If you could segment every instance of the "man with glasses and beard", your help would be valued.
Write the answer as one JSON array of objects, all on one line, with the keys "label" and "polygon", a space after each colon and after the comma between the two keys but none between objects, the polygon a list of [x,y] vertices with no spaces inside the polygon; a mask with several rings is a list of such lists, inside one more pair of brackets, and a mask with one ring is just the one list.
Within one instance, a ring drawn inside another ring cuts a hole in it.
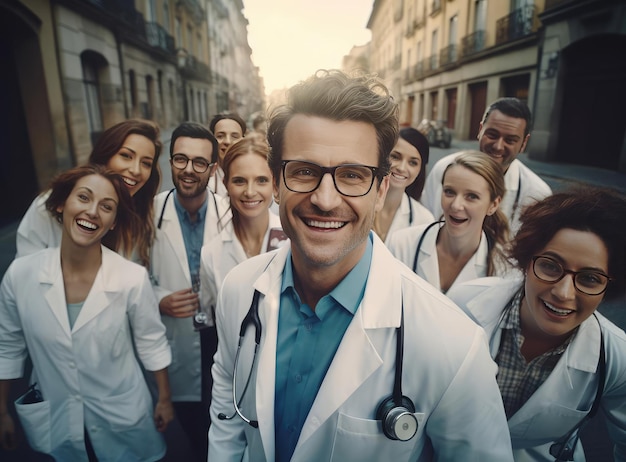
[{"label": "man with glasses and beard", "polygon": [[220,219],[228,219],[224,201],[207,187],[217,165],[218,147],[217,141],[207,128],[197,123],[184,122],[173,131],[170,144],[170,159],[172,179],[175,188],[157,195],[154,202],[156,235],[151,253],[151,276],[159,304],[162,320],[167,329],[167,335],[172,351],[172,364],[169,372],[172,397],[177,417],[183,429],[189,438],[197,461],[206,460],[208,427],[210,422],[208,412],[211,394],[210,369],[217,342],[211,307],[201,307],[199,303],[199,278],[200,256],[203,243],[218,235]]},{"label": "man with glasses and beard", "polygon": [[351,77],[339,71],[322,71],[288,91],[288,104],[275,109],[268,128],[268,140],[272,149],[269,161],[274,177],[274,191],[283,229],[291,242],[277,250],[248,259],[233,269],[225,278],[216,305],[216,323],[220,341],[214,364],[208,461],[214,462],[240,460],[259,461],[392,461],[461,460],[504,461],[513,459],[504,411],[495,378],[496,366],[489,356],[485,333],[444,296],[393,257],[371,228],[375,214],[382,207],[388,187],[389,155],[398,138],[398,108],[381,81],[367,75]]}]

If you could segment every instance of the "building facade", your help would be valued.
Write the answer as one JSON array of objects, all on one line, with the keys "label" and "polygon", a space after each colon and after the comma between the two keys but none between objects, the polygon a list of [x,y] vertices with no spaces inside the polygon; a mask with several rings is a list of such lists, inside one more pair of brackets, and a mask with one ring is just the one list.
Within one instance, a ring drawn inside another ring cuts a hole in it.
[{"label": "building facade", "polygon": [[534,115],[534,131],[527,149],[531,157],[540,160],[573,163],[607,168],[626,172],[626,116],[618,109],[626,104],[626,61],[616,57],[626,55],[626,4],[614,0],[375,0],[368,24],[372,34],[370,53],[370,70],[380,75],[400,102],[401,125],[417,126],[422,119],[442,120],[459,140],[476,138],[483,111],[490,102],[501,96],[515,96],[527,102]]},{"label": "building facade", "polygon": [[[5,104],[0,128],[7,149],[3,151],[2,192],[6,198],[11,193],[15,200],[3,201],[0,225],[19,219],[36,194],[46,188],[51,178],[60,171],[87,161],[95,140],[103,130],[127,118],[145,118],[157,122],[163,130],[172,128],[185,119],[207,124],[214,113],[221,111],[253,112],[263,108],[263,89],[258,70],[252,63],[242,2],[215,0],[0,0],[0,48],[8,59],[3,67],[0,93]],[[233,33],[221,33],[226,28]],[[246,75],[236,80],[235,75]]]}]

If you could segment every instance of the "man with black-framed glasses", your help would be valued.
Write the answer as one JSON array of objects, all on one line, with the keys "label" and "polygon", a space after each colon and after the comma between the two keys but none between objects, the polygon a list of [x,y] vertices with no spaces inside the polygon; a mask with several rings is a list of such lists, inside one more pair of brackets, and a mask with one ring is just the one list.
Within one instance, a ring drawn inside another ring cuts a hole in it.
[{"label": "man with black-framed glasses", "polygon": [[445,297],[393,257],[380,239],[371,230],[375,213],[382,207],[388,187],[389,155],[398,138],[397,105],[382,83],[373,76],[349,76],[339,71],[323,71],[290,89],[287,104],[274,111],[267,131],[271,152],[269,162],[274,178],[274,195],[289,244],[241,263],[226,276],[217,298],[216,323],[220,340],[214,366],[208,460],[212,462],[239,460],[260,461],[392,461],[461,460],[502,461],[513,460],[504,412],[495,377],[496,366],[489,356],[484,333]]},{"label": "man with black-framed glasses", "polygon": [[228,208],[225,202],[207,187],[217,165],[218,142],[208,129],[198,123],[184,122],[173,131],[170,143],[170,161],[172,178],[175,188],[155,196],[154,207],[156,234],[152,250],[150,271],[162,318],[167,330],[167,336],[173,350],[172,367],[169,372],[172,396],[177,418],[190,441],[196,460],[206,460],[208,427],[210,422],[208,412],[211,393],[210,367],[217,341],[212,314],[208,307],[201,307],[199,301],[199,277],[200,257],[202,245],[218,234],[220,219],[227,221]]}]

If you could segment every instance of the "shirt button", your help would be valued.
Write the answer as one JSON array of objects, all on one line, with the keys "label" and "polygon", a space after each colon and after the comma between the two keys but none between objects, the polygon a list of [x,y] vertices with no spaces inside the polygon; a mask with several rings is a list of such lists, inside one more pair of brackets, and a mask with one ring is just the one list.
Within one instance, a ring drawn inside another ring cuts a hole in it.
[{"label": "shirt button", "polygon": [[69,362],[68,366],[73,369],[76,368],[76,364],[75,363],[71,361],[72,362]]},{"label": "shirt button", "polygon": [[300,374],[296,374],[295,377],[294,376],[296,382],[299,383],[302,381],[302,376]]},{"label": "shirt button", "polygon": [[296,431],[296,429],[294,425],[288,425],[288,428],[287,426],[288,431],[292,433]]}]

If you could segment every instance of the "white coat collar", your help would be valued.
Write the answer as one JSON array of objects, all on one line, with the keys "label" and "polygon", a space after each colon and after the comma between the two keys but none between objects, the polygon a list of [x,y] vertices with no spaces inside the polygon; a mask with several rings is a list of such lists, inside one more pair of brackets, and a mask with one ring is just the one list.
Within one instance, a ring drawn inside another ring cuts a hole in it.
[{"label": "white coat collar", "polygon": [[[471,285],[483,284],[485,288],[475,297],[466,303],[471,315],[486,331],[490,339],[491,352],[494,357],[499,346],[501,329],[500,321],[502,317],[502,310],[524,282],[522,278],[503,279],[499,278],[482,278]],[[591,373],[596,372],[599,355],[600,341],[600,326],[595,317],[591,316],[581,324],[575,337],[565,353],[567,367]]]},{"label": "white coat collar", "polygon": [[[71,332],[77,331],[95,317],[111,303],[122,284],[123,273],[115,263],[115,259],[123,258],[102,245],[102,264],[96,275],[95,279]],[[45,292],[45,299],[66,334],[70,335],[70,330],[60,256],[60,248],[57,247],[46,253],[39,272],[39,282]]]},{"label": "white coat collar", "polygon": [[[428,230],[424,238],[419,252],[424,254],[419,256],[418,265],[422,273],[427,276],[428,282],[441,291],[441,284],[439,274],[438,258],[436,248],[437,237],[441,226],[434,226]],[[464,281],[476,279],[486,274],[487,268],[488,243],[486,235],[483,230],[481,235],[481,239],[477,250],[465,266],[457,276],[451,287],[455,286],[458,281]]]},{"label": "white coat collar", "polygon": [[[399,264],[379,238],[373,233],[373,249],[371,266],[363,299],[339,346],[305,422],[294,454],[341,405],[382,365],[383,361],[369,337],[367,329],[395,328],[400,325],[402,296],[401,279],[395,271],[388,270]],[[267,423],[259,426],[266,454],[266,460],[273,460],[275,452],[274,439],[274,404],[276,341],[262,342],[258,368],[264,374],[257,374],[256,403],[258,421]],[[264,331],[263,336],[270,339],[277,339],[278,316],[282,275],[289,254],[288,245],[274,252],[265,269],[253,283],[253,287],[260,292],[259,314]]]}]

